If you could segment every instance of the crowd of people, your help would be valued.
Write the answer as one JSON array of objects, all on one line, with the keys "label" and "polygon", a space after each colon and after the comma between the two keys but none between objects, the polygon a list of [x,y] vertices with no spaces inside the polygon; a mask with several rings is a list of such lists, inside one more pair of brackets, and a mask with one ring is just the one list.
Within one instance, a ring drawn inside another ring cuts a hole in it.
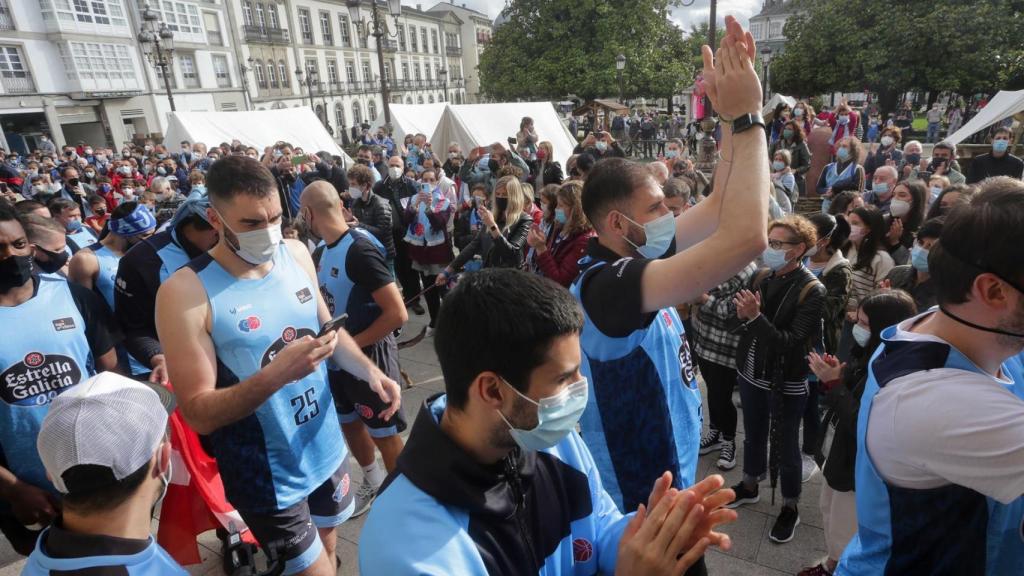
[{"label": "crowd of people", "polygon": [[[782,484],[769,540],[783,545],[797,534],[803,483],[822,472],[821,509],[828,555],[801,576],[889,574],[1011,574],[1023,563],[1024,291],[1018,247],[1024,239],[1024,163],[1009,151],[1010,132],[996,129],[990,150],[962,170],[952,143],[935,143],[930,158],[894,124],[880,130],[878,144],[863,145],[860,115],[844,103],[819,115],[804,101],[763,120],[753,38],[731,17],[721,46],[704,49],[704,86],[720,120],[720,156],[712,179],[696,170],[684,138],[666,138],[651,164],[625,159],[628,122],[589,132],[563,167],[528,117],[507,143],[435,151],[422,133],[395,142],[384,130],[365,134],[353,161],[280,142],[261,150],[239,143],[106,147],[45,145],[25,157],[10,153],[0,171],[0,315],[7,333],[0,346],[0,531],[27,560],[26,575],[109,569],[131,574],[185,573],[150,535],[150,519],[176,473],[167,421],[178,414],[218,464],[224,497],[285,574],[335,574],[338,526],[369,511],[358,547],[363,574],[706,574],[705,550],[733,545],[722,527]],[[411,315],[425,316],[446,387],[419,406],[403,406],[398,338]],[[717,469],[742,471],[732,488],[717,473],[701,479],[697,459],[712,453]],[[825,152],[808,147],[809,131],[831,131]],[[800,215],[799,199],[821,195],[821,211]],[[815,153],[829,157],[817,180],[808,175]],[[363,472],[358,488],[349,473],[349,451]]]}]

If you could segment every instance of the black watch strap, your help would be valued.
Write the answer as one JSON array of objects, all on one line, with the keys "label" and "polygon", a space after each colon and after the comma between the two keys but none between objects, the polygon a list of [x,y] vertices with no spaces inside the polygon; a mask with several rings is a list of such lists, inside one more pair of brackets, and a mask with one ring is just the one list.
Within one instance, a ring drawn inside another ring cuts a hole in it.
[{"label": "black watch strap", "polygon": [[765,129],[766,129],[765,121],[759,112],[751,114],[746,114],[736,117],[732,122],[732,129],[734,134],[741,133],[758,125]]}]

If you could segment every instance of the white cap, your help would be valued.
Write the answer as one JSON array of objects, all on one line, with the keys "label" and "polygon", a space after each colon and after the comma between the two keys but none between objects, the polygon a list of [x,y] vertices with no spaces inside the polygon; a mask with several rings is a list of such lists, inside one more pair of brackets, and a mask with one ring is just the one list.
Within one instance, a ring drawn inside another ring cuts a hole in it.
[{"label": "white cap", "polygon": [[[65,494],[97,488],[123,479],[136,472],[151,460],[157,448],[166,436],[168,415],[172,409],[173,397],[167,390],[138,382],[115,373],[105,372],[90,378],[62,393],[52,401],[37,438],[37,448],[45,468],[58,491]],[[72,486],[67,485],[66,472],[79,465],[102,466],[112,472],[108,481],[89,474],[90,481],[83,485],[77,484],[72,476]]]}]

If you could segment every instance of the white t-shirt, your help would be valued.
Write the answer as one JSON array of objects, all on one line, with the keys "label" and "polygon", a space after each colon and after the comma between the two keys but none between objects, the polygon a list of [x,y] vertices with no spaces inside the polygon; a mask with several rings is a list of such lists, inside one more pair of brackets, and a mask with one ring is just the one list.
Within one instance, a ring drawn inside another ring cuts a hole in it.
[{"label": "white t-shirt", "polygon": [[[1024,494],[1024,402],[1005,387],[1013,381],[996,377],[979,370],[975,373],[953,367],[915,372],[892,380],[876,394],[871,406],[866,441],[868,454],[877,471],[885,481],[896,486],[913,489],[929,489],[951,484],[962,485],[1005,504]],[[900,324],[894,340],[948,343],[934,336],[906,331],[919,317]]]}]

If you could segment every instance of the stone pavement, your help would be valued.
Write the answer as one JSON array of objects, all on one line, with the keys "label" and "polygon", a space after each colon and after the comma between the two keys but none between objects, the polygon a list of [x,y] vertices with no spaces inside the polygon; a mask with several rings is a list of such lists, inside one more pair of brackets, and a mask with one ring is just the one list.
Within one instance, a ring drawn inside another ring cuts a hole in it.
[{"label": "stone pavement", "polygon": [[[826,553],[818,501],[822,479],[820,473],[805,485],[801,508],[801,524],[796,530],[796,537],[789,543],[780,546],[769,541],[768,534],[781,503],[781,495],[777,495],[775,508],[770,505],[770,489],[765,481],[761,486],[761,503],[740,508],[738,521],[723,530],[732,536],[733,549],[727,552],[710,551],[706,558],[711,576],[774,576],[791,575],[822,558]],[[427,397],[443,390],[443,381],[430,337],[416,346],[400,353],[402,366],[417,385],[403,393],[403,403],[410,426],[418,408]],[[339,575],[359,575],[357,557],[358,540],[365,516],[340,526],[337,549],[343,563]],[[211,530],[200,538],[202,564],[187,568],[192,575],[221,575],[219,545]],[[19,574],[24,561],[0,537],[0,576],[11,576]],[[718,471],[714,464],[718,455],[712,454],[700,459],[698,478]],[[417,334],[426,321],[426,316],[412,316],[402,338]],[[741,479],[741,463],[724,475],[728,487]],[[351,460],[355,481],[361,481],[359,467]],[[742,441],[738,450],[738,462],[742,463]],[[738,441],[743,437],[741,417]]]}]

